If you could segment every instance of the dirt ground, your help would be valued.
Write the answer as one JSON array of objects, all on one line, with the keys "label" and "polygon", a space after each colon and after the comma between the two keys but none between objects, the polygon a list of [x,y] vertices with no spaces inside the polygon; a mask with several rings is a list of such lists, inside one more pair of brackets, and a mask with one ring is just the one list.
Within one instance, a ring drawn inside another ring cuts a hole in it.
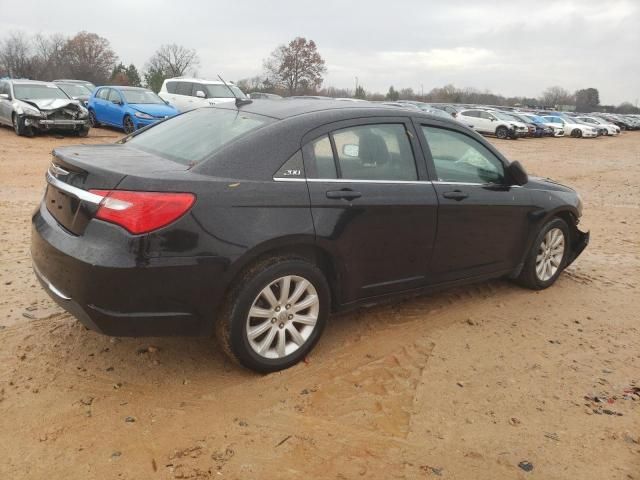
[{"label": "dirt ground", "polygon": [[497,141],[498,147],[511,158],[520,160],[531,173],[550,177],[578,188],[585,205],[582,227],[592,231],[591,245],[551,289],[540,292],[526,291],[504,280],[484,283],[333,318],[309,361],[283,372],[260,377],[228,362],[209,340],[188,338],[114,339],[87,330],[50,301],[32,274],[29,254],[30,214],[42,196],[50,149],[59,144],[113,142],[120,134],[106,129],[93,129],[88,139],[46,137],[17,138],[10,129],[0,129],[0,479],[170,479],[177,478],[288,479],[311,478],[347,479],[440,478],[465,479],[640,479],[640,132],[625,133],[620,138]]}]

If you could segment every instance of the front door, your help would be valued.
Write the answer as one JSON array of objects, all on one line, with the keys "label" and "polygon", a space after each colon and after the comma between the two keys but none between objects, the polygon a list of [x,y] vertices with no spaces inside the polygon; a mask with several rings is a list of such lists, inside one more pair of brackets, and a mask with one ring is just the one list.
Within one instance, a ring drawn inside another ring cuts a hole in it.
[{"label": "front door", "polygon": [[356,124],[345,122],[310,141],[303,149],[304,160],[311,200],[312,213],[318,244],[330,251],[339,264],[341,279],[341,303],[414,288],[424,285],[436,231],[437,200],[434,188],[427,180],[425,164],[411,122],[394,118],[388,122],[378,119],[379,123],[362,120]]},{"label": "front door", "polygon": [[513,269],[520,261],[528,234],[527,213],[532,209],[529,191],[511,184],[505,172],[505,164],[486,146],[471,136],[456,130],[426,125],[421,125],[420,129],[431,157],[430,166],[433,170],[433,184],[439,200],[438,231],[430,267],[430,280],[439,283],[470,277],[496,273]]}]

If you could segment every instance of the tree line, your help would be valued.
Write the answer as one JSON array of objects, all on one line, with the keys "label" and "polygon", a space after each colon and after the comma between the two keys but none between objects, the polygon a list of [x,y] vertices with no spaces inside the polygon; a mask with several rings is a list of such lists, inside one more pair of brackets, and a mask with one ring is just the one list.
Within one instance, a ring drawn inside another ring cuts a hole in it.
[{"label": "tree line", "polygon": [[[59,34],[29,36],[21,32],[10,33],[0,41],[0,77],[27,78],[48,81],[61,78],[85,79],[97,85],[106,84],[144,86],[158,92],[165,79],[189,74],[196,75],[200,60],[195,49],[176,44],[161,45],[149,58],[141,73],[134,64],[126,64],[120,60],[107,39],[94,33],[83,31],[69,37]],[[263,72],[253,77],[241,79],[236,84],[245,91],[255,91],[280,94],[284,96],[303,95],[320,95],[332,97],[346,97],[380,101],[412,100],[435,103],[458,103],[547,107],[570,107],[581,112],[604,110],[621,113],[640,113],[640,109],[627,101],[617,106],[600,105],[599,93],[596,88],[581,89],[573,93],[559,86],[548,87],[538,98],[522,97],[508,97],[472,88],[458,88],[452,85],[434,88],[427,92],[417,92],[411,87],[397,89],[391,85],[386,93],[366,91],[363,85],[357,85],[354,90],[329,86],[323,87],[326,63],[313,40],[297,37],[288,43],[278,46],[263,62]]]}]

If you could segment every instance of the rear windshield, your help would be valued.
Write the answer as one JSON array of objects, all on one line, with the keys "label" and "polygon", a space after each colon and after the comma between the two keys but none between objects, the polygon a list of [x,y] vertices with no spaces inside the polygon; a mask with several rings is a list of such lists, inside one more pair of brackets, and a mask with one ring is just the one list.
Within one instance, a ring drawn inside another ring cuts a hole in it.
[{"label": "rear windshield", "polygon": [[20,100],[31,100],[54,99],[68,99],[69,97],[61,90],[56,85],[14,84],[14,93],[16,98]]},{"label": "rear windshield", "polygon": [[169,119],[128,140],[127,144],[145,151],[191,167],[199,163],[230,142],[248,133],[274,121],[274,119],[235,110],[230,110],[211,108],[201,108]]}]

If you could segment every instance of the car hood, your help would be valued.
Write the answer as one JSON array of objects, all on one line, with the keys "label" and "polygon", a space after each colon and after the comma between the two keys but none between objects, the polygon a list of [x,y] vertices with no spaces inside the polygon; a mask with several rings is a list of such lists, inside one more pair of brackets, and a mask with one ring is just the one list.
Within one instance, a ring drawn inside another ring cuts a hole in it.
[{"label": "car hood", "polygon": [[49,110],[53,110],[65,107],[69,105],[73,105],[77,106],[78,104],[77,100],[65,99],[50,99],[28,100],[18,100],[30,105],[34,106],[40,110],[45,111]]},{"label": "car hood", "polygon": [[160,104],[129,104],[130,107],[140,112],[155,116],[157,117],[170,116],[177,114],[177,110],[173,107],[168,105]]},{"label": "car hood", "polygon": [[575,190],[569,187],[559,183],[549,178],[533,176],[529,175],[528,181],[523,187],[539,190],[547,190],[564,192],[569,193],[575,193]]}]

